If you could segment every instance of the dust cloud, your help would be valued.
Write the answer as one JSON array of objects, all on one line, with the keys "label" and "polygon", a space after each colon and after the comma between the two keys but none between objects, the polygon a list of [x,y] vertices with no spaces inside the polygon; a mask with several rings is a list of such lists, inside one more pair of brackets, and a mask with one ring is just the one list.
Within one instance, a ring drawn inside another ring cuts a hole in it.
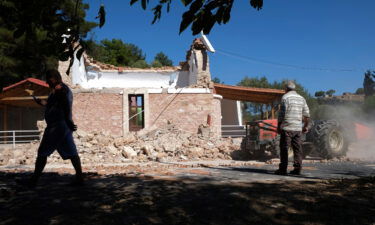
[{"label": "dust cloud", "polygon": [[361,120],[356,122],[355,121],[356,138],[354,141],[349,144],[349,150],[346,156],[350,159],[355,159],[369,161],[375,161],[375,122],[374,122],[369,119],[362,120],[364,119]]},{"label": "dust cloud", "polygon": [[349,149],[346,156],[348,159],[370,161],[375,161],[375,115],[364,112],[361,104],[349,104],[347,105],[323,105],[319,110],[318,115],[318,119],[334,119],[339,121],[342,126],[344,131],[348,137],[349,141]]}]

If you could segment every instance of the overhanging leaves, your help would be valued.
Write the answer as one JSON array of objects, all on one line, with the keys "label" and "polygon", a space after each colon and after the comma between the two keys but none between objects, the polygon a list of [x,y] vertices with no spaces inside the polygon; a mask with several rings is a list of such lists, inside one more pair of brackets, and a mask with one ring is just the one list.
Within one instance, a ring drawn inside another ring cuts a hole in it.
[{"label": "overhanging leaves", "polygon": [[18,29],[16,30],[15,30],[13,34],[13,38],[16,39],[20,38],[25,32],[25,30],[23,29]]},{"label": "overhanging leaves", "polygon": [[[69,45],[83,37],[98,24],[84,20],[86,16],[85,12],[89,6],[81,0],[0,0],[0,31],[0,56],[1,60],[0,67],[1,72],[0,79],[0,86],[7,85],[32,76],[43,80],[45,69],[56,68],[58,64],[58,60],[69,60],[71,53],[67,50]],[[62,44],[63,39],[62,34],[70,35],[69,39],[65,36],[66,45]],[[66,31],[70,28],[71,32]]]},{"label": "overhanging leaves", "polygon": [[250,5],[254,8],[258,10],[262,9],[263,5],[263,0],[250,0]]},{"label": "overhanging leaves", "polygon": [[106,14],[105,10],[104,5],[101,5],[99,9],[98,16],[95,18],[99,18],[99,26],[100,28],[105,24]]},{"label": "overhanging leaves", "polygon": [[147,6],[147,0],[141,0],[142,4],[142,8],[145,10]]},{"label": "overhanging leaves", "polygon": [[181,2],[185,5],[183,6],[188,6],[192,1],[193,0],[181,0]]},{"label": "overhanging leaves", "polygon": [[188,11],[184,13],[183,16],[182,20],[180,24],[180,28],[179,33],[181,34],[193,21],[195,17],[196,16],[189,11]]},{"label": "overhanging leaves", "polygon": [[[192,25],[191,29],[193,34],[197,34],[202,31],[207,34],[211,31],[215,24],[226,24],[230,19],[231,11],[233,4],[234,0],[181,0],[181,2],[186,8],[190,5],[189,9],[183,13],[180,25],[179,31],[180,35],[188,27]],[[159,0],[159,3],[152,9],[154,16],[152,23],[153,24],[161,18],[162,14],[162,9],[165,4],[167,5],[167,12],[169,12],[171,0]],[[254,8],[258,10],[262,9],[263,5],[263,0],[250,0],[250,5]],[[141,0],[141,5],[144,10],[146,9],[149,2],[148,0]],[[130,5],[131,5],[140,0],[130,0]]]},{"label": "overhanging leaves", "polygon": [[162,5],[158,4],[160,5],[157,5],[154,9],[153,7],[154,14],[154,18],[152,22],[153,25],[157,20],[159,20],[161,16]]}]

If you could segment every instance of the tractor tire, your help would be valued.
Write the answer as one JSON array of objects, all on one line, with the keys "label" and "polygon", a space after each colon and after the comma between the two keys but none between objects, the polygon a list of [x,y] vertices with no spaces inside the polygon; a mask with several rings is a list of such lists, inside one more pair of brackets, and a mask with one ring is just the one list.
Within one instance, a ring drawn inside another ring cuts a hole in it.
[{"label": "tractor tire", "polygon": [[312,129],[313,134],[315,150],[319,153],[320,156],[326,159],[330,159],[338,157],[342,157],[345,156],[348,150],[348,139],[345,134],[343,129],[337,121],[333,120],[328,120],[324,121],[318,121],[315,125],[313,131]]}]

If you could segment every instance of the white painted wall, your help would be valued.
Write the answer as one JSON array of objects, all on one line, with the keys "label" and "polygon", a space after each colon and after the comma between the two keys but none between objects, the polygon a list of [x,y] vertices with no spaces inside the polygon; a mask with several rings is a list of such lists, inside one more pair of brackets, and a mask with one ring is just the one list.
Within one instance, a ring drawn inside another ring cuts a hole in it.
[{"label": "white painted wall", "polygon": [[189,76],[188,74],[189,80],[189,85],[195,84],[197,83],[198,67],[198,62],[196,54],[194,51],[191,51],[191,56],[188,62],[189,66]]},{"label": "white painted wall", "polygon": [[90,67],[85,68],[83,57],[79,60],[75,59],[72,68],[72,81],[74,85],[79,85],[83,88],[95,88],[99,89],[106,88],[166,88],[185,87],[189,86],[189,72],[185,71],[172,71],[170,72],[151,70],[125,71],[121,73],[116,71],[105,71],[101,72],[90,70]]},{"label": "white painted wall", "polygon": [[239,123],[239,125],[243,125],[243,116],[241,107],[241,103],[240,101],[236,101],[237,109],[237,115]]},{"label": "white painted wall", "polygon": [[190,82],[189,84],[189,78],[190,72],[188,71],[180,71],[178,77],[177,83],[176,86],[179,87],[184,87],[189,86]]},{"label": "white painted wall", "polygon": [[79,60],[74,56],[74,60],[75,59],[71,68],[72,78],[72,83],[74,84],[78,84],[85,83],[87,80],[86,74],[86,70],[83,57]]},{"label": "white painted wall", "polygon": [[174,72],[163,73],[151,72],[125,72],[121,73],[115,72],[105,72],[87,71],[87,80],[80,85],[85,88],[117,88],[115,87],[124,88],[168,88],[175,87],[177,82],[178,76],[178,71]]}]

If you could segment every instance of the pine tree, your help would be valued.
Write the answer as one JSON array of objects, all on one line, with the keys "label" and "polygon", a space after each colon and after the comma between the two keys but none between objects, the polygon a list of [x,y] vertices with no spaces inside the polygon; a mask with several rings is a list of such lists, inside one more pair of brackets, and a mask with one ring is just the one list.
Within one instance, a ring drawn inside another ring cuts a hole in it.
[{"label": "pine tree", "polygon": [[59,57],[64,50],[61,43],[62,41],[61,35],[67,32],[68,28],[75,29],[79,27],[78,33],[81,37],[85,37],[90,30],[96,26],[96,23],[85,21],[85,11],[89,8],[88,4],[83,4],[81,0],[2,0],[0,5],[0,90],[5,86],[23,79],[30,77],[34,77],[43,79],[45,71],[50,68],[56,68]]}]

